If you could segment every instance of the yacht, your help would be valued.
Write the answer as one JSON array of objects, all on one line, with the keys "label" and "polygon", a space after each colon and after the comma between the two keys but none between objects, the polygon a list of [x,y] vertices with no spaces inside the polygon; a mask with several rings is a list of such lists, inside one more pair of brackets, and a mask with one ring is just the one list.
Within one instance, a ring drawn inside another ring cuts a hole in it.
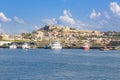
[{"label": "yacht", "polygon": [[27,43],[24,43],[22,46],[23,49],[29,49],[30,47],[31,46]]},{"label": "yacht", "polygon": [[14,49],[18,48],[17,47],[17,45],[15,44],[11,44],[9,47],[9,48]]},{"label": "yacht", "polygon": [[51,44],[51,49],[62,49],[62,47],[60,43],[56,41]]}]

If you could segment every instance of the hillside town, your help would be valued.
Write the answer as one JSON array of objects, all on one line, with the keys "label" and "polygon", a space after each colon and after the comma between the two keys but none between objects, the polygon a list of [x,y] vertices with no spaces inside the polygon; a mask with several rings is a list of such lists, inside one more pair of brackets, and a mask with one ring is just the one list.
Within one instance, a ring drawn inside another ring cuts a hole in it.
[{"label": "hillside town", "polygon": [[51,42],[55,41],[59,41],[65,49],[66,48],[79,48],[86,42],[88,42],[91,46],[92,48],[103,47],[107,45],[114,46],[120,46],[120,32],[111,32],[113,31],[103,32],[95,30],[81,30],[73,28],[71,28],[68,26],[63,26],[65,27],[61,26],[51,25],[47,25],[37,30],[30,33],[27,33],[25,32],[18,35],[1,34],[0,35],[0,45],[1,47],[6,46],[11,43],[22,43],[27,42],[34,43],[38,46],[36,47],[42,48],[46,45],[50,43]]}]

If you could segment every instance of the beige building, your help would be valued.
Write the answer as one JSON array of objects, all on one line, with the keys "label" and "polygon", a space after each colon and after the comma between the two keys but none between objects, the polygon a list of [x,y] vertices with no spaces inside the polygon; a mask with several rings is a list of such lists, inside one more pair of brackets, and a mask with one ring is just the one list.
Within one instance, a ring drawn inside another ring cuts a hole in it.
[{"label": "beige building", "polygon": [[1,34],[0,37],[1,35],[2,40],[9,40],[9,35],[5,34]]},{"label": "beige building", "polygon": [[43,35],[45,34],[41,31],[36,31],[32,33],[32,36],[33,40],[38,41],[36,40],[42,41],[43,39]]}]

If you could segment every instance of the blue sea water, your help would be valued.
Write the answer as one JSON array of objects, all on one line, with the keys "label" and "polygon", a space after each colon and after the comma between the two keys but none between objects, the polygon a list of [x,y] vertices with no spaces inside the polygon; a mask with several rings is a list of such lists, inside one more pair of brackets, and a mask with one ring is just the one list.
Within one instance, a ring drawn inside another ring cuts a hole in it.
[{"label": "blue sea water", "polygon": [[92,50],[86,51],[79,49],[64,49],[60,50],[42,49],[27,49],[29,50],[21,49],[2,49],[1,47],[0,52],[0,80],[120,80],[120,51],[106,51]]}]

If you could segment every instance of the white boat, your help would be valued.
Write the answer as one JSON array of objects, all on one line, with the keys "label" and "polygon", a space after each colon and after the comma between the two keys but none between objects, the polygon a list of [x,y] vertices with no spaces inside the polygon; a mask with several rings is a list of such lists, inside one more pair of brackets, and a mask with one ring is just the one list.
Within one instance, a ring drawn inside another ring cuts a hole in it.
[{"label": "white boat", "polygon": [[14,49],[16,49],[17,48],[16,44],[11,44],[9,47],[9,48]]},{"label": "white boat", "polygon": [[30,47],[31,46],[27,43],[24,43],[22,46],[23,49],[29,49]]},{"label": "white boat", "polygon": [[60,43],[56,41],[51,44],[51,49],[62,49],[62,47]]}]

